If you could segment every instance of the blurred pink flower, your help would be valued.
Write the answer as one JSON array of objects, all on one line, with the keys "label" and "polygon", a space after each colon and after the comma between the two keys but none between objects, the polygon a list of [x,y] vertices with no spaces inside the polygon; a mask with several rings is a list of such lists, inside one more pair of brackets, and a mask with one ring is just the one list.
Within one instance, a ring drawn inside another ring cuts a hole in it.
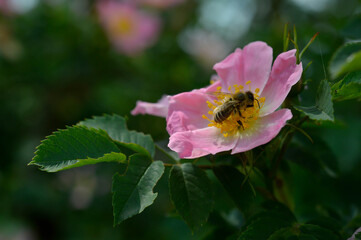
[{"label": "blurred pink flower", "polygon": [[137,0],[138,3],[141,3],[150,6],[158,8],[165,8],[174,6],[181,3],[185,1],[186,0]]},{"label": "blurred pink flower", "polygon": [[10,0],[0,0],[0,11],[5,14],[9,14],[13,13],[12,7],[10,6],[9,1]]},{"label": "blurred pink flower", "polygon": [[111,0],[109,1],[100,1],[97,6],[99,17],[102,24],[106,31],[107,35],[118,51],[127,55],[135,55],[141,52],[146,48],[152,45],[158,37],[160,26],[160,19],[157,17],[139,10],[132,3],[120,2]]},{"label": "blurred pink flower", "polygon": [[[182,93],[168,98],[167,129],[170,135],[169,148],[178,153],[181,158],[195,158],[210,154],[231,150],[233,154],[247,151],[268,142],[276,136],[288,120],[292,118],[292,112],[288,109],[281,109],[276,111],[285,99],[293,85],[299,81],[302,73],[302,64],[296,64],[295,49],[282,53],[276,59],[272,67],[272,48],[263,42],[254,42],[245,46],[243,50],[238,49],[213,67],[220,78],[207,88]],[[232,114],[225,120],[219,123],[214,121],[214,115],[220,105],[229,100],[228,95],[221,92],[237,93],[241,91],[251,91],[254,96],[253,107],[248,107],[241,111],[242,117],[237,114]],[[219,92],[217,95],[207,94],[214,91]],[[148,114],[154,114],[149,110]]]}]

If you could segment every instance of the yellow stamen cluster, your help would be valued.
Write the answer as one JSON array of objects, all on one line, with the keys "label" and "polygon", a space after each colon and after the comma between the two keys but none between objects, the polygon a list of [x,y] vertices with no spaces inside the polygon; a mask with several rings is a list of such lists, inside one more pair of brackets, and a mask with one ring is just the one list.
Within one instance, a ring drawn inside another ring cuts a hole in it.
[{"label": "yellow stamen cluster", "polygon": [[124,16],[120,17],[115,21],[113,23],[111,27],[112,28],[114,33],[123,34],[121,35],[126,35],[130,34],[133,30],[134,26],[132,25],[134,25],[130,18],[126,16]]},{"label": "yellow stamen cluster", "polygon": [[[227,101],[228,101],[231,96],[232,95],[241,91],[243,91],[244,87],[238,84],[228,87],[228,93],[221,92],[222,87],[218,87],[216,93],[217,100],[216,98],[213,102],[207,101],[208,107],[211,109],[208,113],[210,117],[203,115],[202,117],[210,122],[207,126],[214,127],[212,126],[219,128],[224,136],[224,137],[228,137],[230,135],[236,134],[250,127],[258,117],[260,109],[263,107],[265,101],[264,97],[260,98],[258,94],[260,90],[258,88],[254,90],[254,106],[241,109],[241,113],[242,117],[237,113],[233,113],[226,119],[220,123],[217,123],[213,120],[215,112],[218,111],[217,107],[219,107]],[[250,89],[250,81],[246,81],[246,85],[249,85],[249,91]],[[242,125],[239,124],[241,121]]]}]

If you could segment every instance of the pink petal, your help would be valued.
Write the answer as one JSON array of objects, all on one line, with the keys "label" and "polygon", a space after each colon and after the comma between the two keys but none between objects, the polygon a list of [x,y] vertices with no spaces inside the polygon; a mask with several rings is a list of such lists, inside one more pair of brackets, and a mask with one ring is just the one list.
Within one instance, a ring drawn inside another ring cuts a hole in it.
[{"label": "pink petal", "polygon": [[235,147],[233,148],[232,153],[233,154],[247,151],[256,147],[264,144],[270,141],[275,137],[276,137],[279,132],[286,123],[286,121],[292,118],[292,112],[288,109],[281,109],[266,116],[261,118],[257,119],[254,125],[250,128],[239,134],[239,139]]},{"label": "pink petal", "polygon": [[230,137],[225,137],[221,134],[219,129],[214,127],[206,127],[208,128],[198,129],[193,131],[179,132],[171,135],[168,147],[174,151],[178,153],[180,158],[196,158],[210,154],[215,154],[219,152],[231,150],[236,144],[238,139],[236,136]]},{"label": "pink petal", "polygon": [[263,42],[257,41],[258,42],[253,42],[245,46],[243,50],[237,49],[224,60],[214,65],[214,68],[223,81],[221,86],[227,90],[229,86],[233,86],[235,84],[240,84],[246,87],[246,82],[251,80],[251,90],[253,91],[258,88],[262,91],[268,79],[271,70],[273,49]]},{"label": "pink petal", "polygon": [[137,101],[136,106],[131,112],[132,115],[143,114],[148,114],[161,117],[166,117],[168,113],[168,111],[170,96],[166,95],[165,95],[156,103],[150,103],[141,101]]},{"label": "pink petal", "polygon": [[222,80],[222,84],[223,88],[227,89],[229,85],[230,86],[234,84],[242,84],[243,82],[243,69],[242,50],[238,48],[235,51],[229,55],[222,61],[214,65],[213,69],[214,69]]},{"label": "pink petal", "polygon": [[258,41],[259,42],[254,42],[249,44],[244,47],[243,52],[243,62],[244,66],[243,81],[242,85],[245,86],[245,82],[250,81],[251,90],[253,91],[258,88],[262,91],[268,80],[271,70],[272,63],[273,59],[273,52],[272,48],[267,45],[266,43]]},{"label": "pink petal", "polygon": [[302,64],[296,65],[296,59],[295,54],[296,50],[290,50],[279,55],[276,59],[274,63],[270,77],[266,85],[260,95],[266,99],[264,107],[260,110],[260,116],[264,116],[276,110],[282,103],[285,99],[289,92],[292,86],[297,83],[300,79],[302,74]]},{"label": "pink petal", "polygon": [[187,92],[176,95],[171,98],[167,119],[167,130],[170,135],[176,132],[192,130],[207,127],[210,122],[202,117],[203,114],[207,115],[207,114],[210,109],[208,108],[207,101],[211,101],[214,97],[210,95],[205,94],[206,89],[202,89],[198,90],[195,90],[191,92]]}]

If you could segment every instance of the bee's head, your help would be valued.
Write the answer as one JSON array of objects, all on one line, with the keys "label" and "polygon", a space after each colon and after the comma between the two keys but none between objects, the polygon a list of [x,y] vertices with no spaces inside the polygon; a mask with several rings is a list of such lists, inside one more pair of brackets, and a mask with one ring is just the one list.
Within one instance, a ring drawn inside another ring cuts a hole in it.
[{"label": "bee's head", "polygon": [[245,93],[248,99],[253,102],[254,100],[254,96],[252,92],[248,91]]}]

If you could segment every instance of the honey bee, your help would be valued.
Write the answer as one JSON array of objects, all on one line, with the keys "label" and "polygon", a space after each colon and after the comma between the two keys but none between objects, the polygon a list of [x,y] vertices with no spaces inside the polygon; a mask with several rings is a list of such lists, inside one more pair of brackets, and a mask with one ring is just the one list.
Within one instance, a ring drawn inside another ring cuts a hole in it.
[{"label": "honey bee", "polygon": [[[256,100],[260,108],[258,100],[254,98],[254,94],[250,91],[246,91],[248,92],[239,92],[232,95],[231,94],[227,94],[225,95],[229,95],[229,99],[228,99],[221,105],[214,109],[214,118],[213,120],[217,123],[221,123],[227,119],[231,114],[239,114],[240,117],[242,117],[241,111],[247,109],[245,108],[254,107],[254,100]],[[238,119],[237,123],[244,128],[242,122]]]}]

